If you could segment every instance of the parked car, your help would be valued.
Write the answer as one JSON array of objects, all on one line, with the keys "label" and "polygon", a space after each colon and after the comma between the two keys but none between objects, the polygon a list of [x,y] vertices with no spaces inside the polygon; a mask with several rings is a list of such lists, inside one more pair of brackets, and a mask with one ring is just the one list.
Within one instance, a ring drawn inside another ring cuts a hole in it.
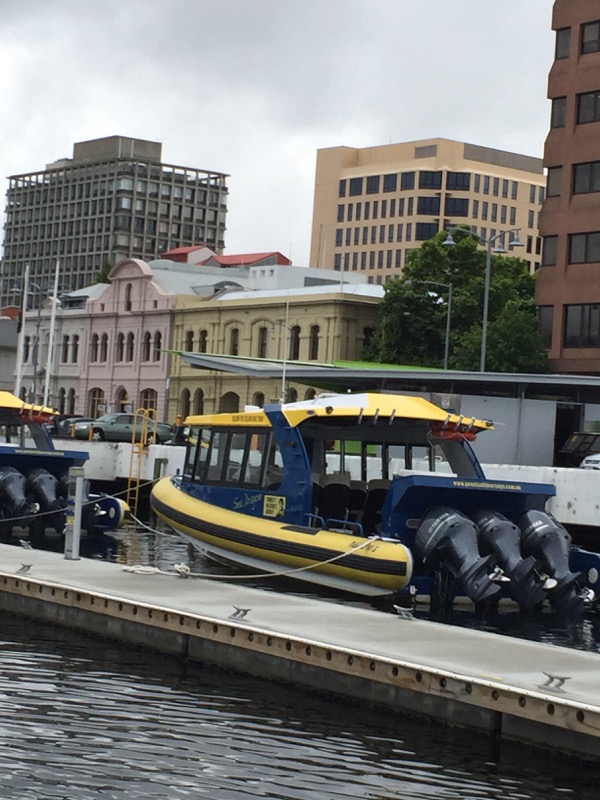
[{"label": "parked car", "polygon": [[580,468],[584,469],[593,470],[600,470],[600,453],[594,453],[590,454],[583,459],[580,464]]},{"label": "parked car", "polygon": [[[144,426],[144,418],[140,415],[136,415],[116,412],[106,414],[92,421],[75,423],[75,437],[79,439],[87,439],[128,442],[132,441],[135,427],[135,440],[139,442]],[[160,443],[170,440],[173,435],[172,425],[165,423],[155,423],[148,419],[147,434],[150,443]]]},{"label": "parked car", "polygon": [[89,423],[93,422],[93,419],[80,416],[62,416],[55,420],[54,420],[50,431],[52,436],[59,438],[66,438],[73,437],[75,424],[80,423]]}]

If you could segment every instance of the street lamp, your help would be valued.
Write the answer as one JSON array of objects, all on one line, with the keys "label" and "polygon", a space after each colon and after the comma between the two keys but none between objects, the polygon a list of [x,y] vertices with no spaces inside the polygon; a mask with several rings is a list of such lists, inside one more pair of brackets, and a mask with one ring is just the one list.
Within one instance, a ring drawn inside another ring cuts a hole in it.
[{"label": "street lamp", "polygon": [[452,283],[445,283],[436,281],[424,280],[414,280],[410,279],[405,281],[405,285],[420,284],[429,284],[444,287],[447,291],[447,304],[446,327],[445,339],[444,360],[443,369],[448,371],[450,334],[451,328],[452,298]]},{"label": "street lamp", "polygon": [[[470,235],[478,239],[480,243],[486,246],[486,261],[483,306],[482,331],[480,358],[480,372],[485,372],[488,317],[489,293],[491,266],[491,260],[492,252],[496,254],[504,254],[508,251],[500,244],[495,247],[492,246],[499,240],[502,239],[507,235],[516,234],[509,242],[509,248],[523,246],[523,243],[519,240],[518,235],[520,228],[512,228],[506,231],[502,231],[487,239],[479,234],[467,228],[458,228],[460,232]],[[447,239],[442,244],[446,246],[454,246],[456,243],[452,236],[452,231],[448,231]]]}]

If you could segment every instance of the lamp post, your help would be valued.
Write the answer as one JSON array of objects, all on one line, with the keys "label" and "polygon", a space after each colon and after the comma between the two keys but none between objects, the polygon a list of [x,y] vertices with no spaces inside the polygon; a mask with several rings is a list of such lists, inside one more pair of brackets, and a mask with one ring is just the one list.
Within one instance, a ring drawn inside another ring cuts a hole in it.
[{"label": "lamp post", "polygon": [[[480,355],[480,372],[485,372],[487,337],[489,294],[492,252],[498,254],[504,254],[508,251],[501,245],[493,246],[498,240],[502,239],[507,235],[516,234],[509,242],[509,248],[522,246],[522,242],[519,240],[518,235],[520,228],[512,228],[498,233],[493,236],[486,238],[475,232],[466,228],[459,228],[460,232],[470,235],[478,240],[482,244],[486,246],[486,259],[484,289],[481,344]],[[442,243],[446,246],[453,246],[457,244],[452,237],[452,232],[448,231],[447,239]]]},{"label": "lamp post", "polygon": [[444,287],[447,291],[447,309],[446,322],[445,343],[443,369],[448,371],[449,355],[449,350],[451,326],[452,300],[452,283],[445,283],[436,281],[424,280],[414,280],[410,279],[405,281],[405,285],[420,284],[429,284]]}]

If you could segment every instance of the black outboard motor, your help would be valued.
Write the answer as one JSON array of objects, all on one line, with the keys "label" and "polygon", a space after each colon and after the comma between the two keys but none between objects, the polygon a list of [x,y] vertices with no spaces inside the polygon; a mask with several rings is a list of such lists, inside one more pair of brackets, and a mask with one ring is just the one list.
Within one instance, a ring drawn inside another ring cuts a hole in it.
[{"label": "black outboard motor", "polygon": [[421,560],[426,567],[431,568],[440,565],[454,575],[466,594],[476,603],[486,600],[497,594],[502,589],[494,580],[489,556],[481,557],[478,550],[476,525],[470,519],[457,510],[442,505],[431,509],[425,514],[418,528],[414,543],[414,554],[416,559]]},{"label": "black outboard motor", "polygon": [[548,513],[537,510],[531,510],[524,513],[518,521],[522,534],[521,538],[523,554],[534,556],[538,561],[538,568],[548,576],[546,584],[550,601],[556,610],[571,615],[581,614],[584,602],[578,594],[577,581],[581,573],[572,573],[569,568],[569,552],[571,537],[563,526]]},{"label": "black outboard motor", "polygon": [[501,513],[490,511],[479,511],[472,516],[479,529],[480,551],[494,554],[497,562],[510,581],[507,585],[510,596],[524,609],[530,609],[542,603],[547,596],[543,587],[544,579],[536,569],[536,558],[532,555],[526,558],[522,557],[520,547],[521,530]]},{"label": "black outboard motor", "polygon": [[39,519],[41,528],[53,528],[59,533],[63,532],[65,524],[65,501],[60,496],[58,479],[44,468],[36,468],[27,474],[27,487],[40,505],[42,515]]},{"label": "black outboard motor", "polygon": [[31,501],[32,499],[28,497],[25,476],[15,468],[11,466],[1,466],[0,471],[0,503],[3,517],[2,532],[4,537],[11,532],[13,527],[27,527],[31,524],[33,517],[39,509],[39,505]]}]

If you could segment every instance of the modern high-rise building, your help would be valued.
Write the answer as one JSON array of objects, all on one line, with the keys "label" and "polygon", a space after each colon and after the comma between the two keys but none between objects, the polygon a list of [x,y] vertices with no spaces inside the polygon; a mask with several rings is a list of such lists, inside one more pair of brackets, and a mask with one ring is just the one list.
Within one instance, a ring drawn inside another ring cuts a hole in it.
[{"label": "modern high-rise building", "polygon": [[401,273],[408,252],[443,229],[466,223],[485,240],[517,227],[525,248],[517,254],[528,260],[532,272],[540,266],[540,242],[538,238],[538,211],[544,198],[545,184],[541,159],[466,143],[437,138],[368,148],[337,147],[319,150],[317,155],[310,266],[343,271],[366,271],[369,282],[381,284]]},{"label": "modern high-rise building", "polygon": [[542,265],[536,287],[536,301],[540,309],[541,328],[547,342],[551,367],[557,372],[600,373],[600,0],[556,0],[553,7],[552,27],[556,33],[555,58],[549,74],[548,95],[551,101],[550,129],[545,143],[544,164],[547,169],[547,197],[540,215],[540,234],[543,239]]},{"label": "modern high-rise building", "polygon": [[14,289],[18,286],[26,264],[30,265],[31,285],[41,287],[52,281],[56,262],[60,261],[61,283],[65,289],[74,290],[90,284],[108,262],[113,266],[125,258],[154,259],[167,249],[202,244],[219,253],[224,249],[228,192],[225,173],[161,163],[162,144],[118,135],[74,144],[73,158],[65,158],[48,165],[45,170],[10,177],[6,201],[4,256],[0,286],[0,307],[15,302]]}]

